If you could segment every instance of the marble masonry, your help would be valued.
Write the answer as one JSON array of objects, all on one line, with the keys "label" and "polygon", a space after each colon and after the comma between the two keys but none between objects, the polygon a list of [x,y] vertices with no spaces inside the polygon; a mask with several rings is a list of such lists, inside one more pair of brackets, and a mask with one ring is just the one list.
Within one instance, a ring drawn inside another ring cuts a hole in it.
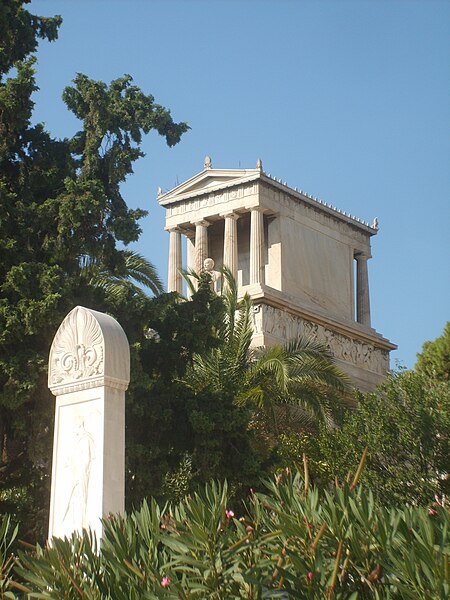
[{"label": "marble masonry", "polygon": [[66,317],[58,329],[51,347],[49,361],[49,387],[56,398],[49,530],[49,538],[69,536],[74,532],[91,527],[98,539],[102,537],[102,527],[100,519],[111,513],[123,513],[125,492],[125,391],[128,386],[130,374],[129,345],[123,329],[112,317],[77,305]]},{"label": "marble masonry", "polygon": [[[327,344],[334,354],[338,365],[350,375],[357,386],[364,391],[371,390],[386,377],[389,367],[389,352],[397,347],[371,327],[368,264],[371,254],[370,238],[378,232],[378,222],[366,223],[278,180],[265,173],[259,159],[255,169],[217,169],[212,167],[211,159],[206,157],[203,171],[168,192],[158,191],[158,203],[166,209],[166,229],[169,233],[169,259],[168,290],[183,293],[182,267],[201,271],[209,257],[216,273],[225,264],[236,277],[240,294],[248,293],[253,301],[254,334],[253,344],[259,346],[285,342],[300,335],[309,335]],[[183,261],[183,238],[186,254]]]}]

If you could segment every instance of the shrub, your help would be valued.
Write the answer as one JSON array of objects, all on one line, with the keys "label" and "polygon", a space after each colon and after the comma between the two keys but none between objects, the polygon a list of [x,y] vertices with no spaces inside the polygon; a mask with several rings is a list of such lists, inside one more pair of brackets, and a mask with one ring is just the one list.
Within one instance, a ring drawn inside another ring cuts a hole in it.
[{"label": "shrub", "polygon": [[12,553],[12,547],[18,534],[18,525],[14,526],[11,521],[11,518],[8,515],[0,516],[0,598],[15,598],[10,588],[11,581],[10,576],[16,559]]},{"label": "shrub", "polygon": [[141,509],[123,517],[113,517],[104,521],[104,537],[99,547],[88,531],[64,540],[54,539],[48,549],[37,548],[34,554],[21,553],[16,573],[23,578],[31,597],[97,600],[102,599],[124,600],[166,598],[254,599],[258,598],[357,599],[444,599],[449,595],[450,514],[445,507],[437,504],[429,509],[415,507],[385,508],[379,505],[370,491],[356,485],[356,480],[328,491],[311,488],[299,473],[292,475],[288,472],[266,483],[266,493],[251,493],[242,509],[230,506],[227,485],[214,482],[176,504],[160,506],[153,500],[143,503]]}]

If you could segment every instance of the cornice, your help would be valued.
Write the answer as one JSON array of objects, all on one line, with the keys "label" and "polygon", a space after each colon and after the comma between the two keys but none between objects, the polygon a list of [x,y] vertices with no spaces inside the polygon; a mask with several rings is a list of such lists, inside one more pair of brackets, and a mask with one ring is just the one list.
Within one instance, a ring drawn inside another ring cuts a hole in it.
[{"label": "cornice", "polygon": [[321,200],[295,188],[291,188],[286,184],[267,175],[263,172],[260,177],[262,183],[284,192],[292,198],[298,201],[302,202],[318,211],[329,215],[339,221],[342,221],[357,229],[362,230],[372,236],[377,234],[378,228],[373,227],[359,218],[350,215],[331,205]]},{"label": "cornice", "polygon": [[73,382],[57,385],[48,386],[55,396],[101,387],[116,389],[122,391],[126,391],[128,387],[129,382],[108,376],[101,376],[99,377],[89,378]]},{"label": "cornice", "polygon": [[[372,225],[329,204],[296,188],[291,188],[287,183],[275,178],[259,169],[216,169],[208,168],[195,175],[183,183],[168,191],[158,195],[158,202],[160,206],[166,206],[174,205],[185,200],[214,193],[221,190],[243,185],[250,182],[259,181],[266,185],[281,191],[297,201],[302,202],[311,207],[353,227],[362,231],[370,236],[376,235],[378,228],[376,220]],[[228,176],[230,179],[206,187],[189,190],[191,186],[202,182],[200,181]]]}]

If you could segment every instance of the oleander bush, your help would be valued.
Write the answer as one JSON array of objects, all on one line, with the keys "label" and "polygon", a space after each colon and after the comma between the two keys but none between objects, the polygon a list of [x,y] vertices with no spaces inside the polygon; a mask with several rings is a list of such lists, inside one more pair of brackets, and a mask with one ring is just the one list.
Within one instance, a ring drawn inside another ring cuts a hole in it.
[{"label": "oleander bush", "polygon": [[18,532],[18,526],[12,523],[10,516],[6,515],[0,516],[0,598],[15,598],[10,588],[11,579],[10,578],[15,561],[15,557],[12,551]]},{"label": "oleander bush", "polygon": [[418,507],[386,508],[378,504],[370,490],[357,486],[357,477],[332,489],[321,491],[309,486],[307,469],[304,474],[287,472],[266,483],[265,493],[250,492],[245,506],[231,507],[227,484],[212,482],[198,492],[176,504],[159,505],[153,499],[143,503],[140,509],[124,517],[112,516],[104,521],[104,537],[100,545],[89,532],[66,539],[54,539],[50,548],[37,547],[34,552],[19,552],[19,565],[15,567],[15,598],[28,598],[133,600],[162,598],[193,599],[207,598],[229,600],[238,598],[365,599],[443,599],[449,596],[450,513],[440,500],[427,509]]}]

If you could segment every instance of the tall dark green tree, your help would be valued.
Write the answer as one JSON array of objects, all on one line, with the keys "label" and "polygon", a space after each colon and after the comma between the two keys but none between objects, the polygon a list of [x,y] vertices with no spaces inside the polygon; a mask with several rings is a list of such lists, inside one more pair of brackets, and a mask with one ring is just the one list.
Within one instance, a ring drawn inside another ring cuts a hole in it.
[{"label": "tall dark green tree", "polygon": [[149,299],[142,296],[134,283],[143,283],[156,292],[160,291],[160,283],[148,261],[120,247],[138,239],[140,233],[139,220],[146,212],[128,208],[120,190],[121,183],[132,173],[133,163],[143,155],[140,146],[143,135],[153,130],[164,137],[169,146],[176,144],[189,126],[174,122],[169,111],[133,85],[129,75],[113,81],[109,86],[78,73],[74,85],[64,90],[63,98],[67,106],[81,122],[81,129],[70,139],[54,139],[41,124],[32,124],[34,81],[34,53],[40,39],[56,40],[61,17],[45,18],[30,14],[18,0],[3,0],[0,6],[0,450],[1,502],[19,511],[21,503],[28,514],[46,505],[53,400],[46,387],[46,366],[51,340],[61,320],[74,305],[81,304],[118,314],[132,342],[144,324]]}]

